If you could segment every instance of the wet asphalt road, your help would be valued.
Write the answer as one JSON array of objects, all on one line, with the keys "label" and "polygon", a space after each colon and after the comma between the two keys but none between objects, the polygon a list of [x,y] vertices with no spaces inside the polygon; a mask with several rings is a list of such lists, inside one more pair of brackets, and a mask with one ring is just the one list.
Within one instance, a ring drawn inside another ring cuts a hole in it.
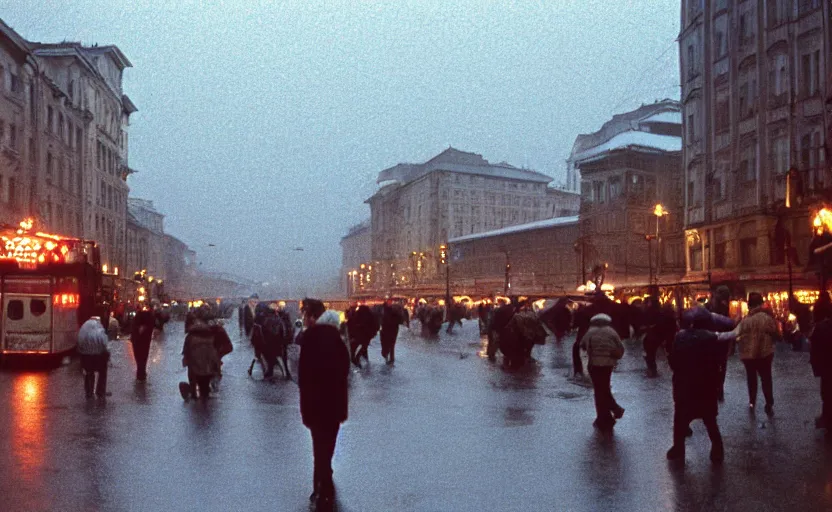
[{"label": "wet asphalt road", "polygon": [[[775,356],[776,417],[749,416],[743,368],[735,358],[730,363],[726,400],[719,417],[726,447],[725,467],[714,470],[708,459],[709,444],[702,423],[694,423],[684,470],[668,465],[664,455],[671,441],[672,408],[670,374],[663,360],[659,379],[645,379],[639,346],[632,343],[612,382],[617,399],[628,410],[611,438],[594,432],[591,390],[568,379],[571,343],[534,348],[538,363],[512,373],[483,359],[476,322],[467,322],[462,331],[433,342],[419,338],[415,330],[401,332],[395,368],[383,365],[377,340],[371,347],[371,367],[352,373],[350,419],[341,429],[334,465],[340,511],[467,511],[832,510],[832,453],[812,424],[820,405],[816,382],[808,368],[808,354],[783,352]],[[180,363],[183,324],[173,322],[152,344],[148,383],[136,384],[129,341],[113,341],[109,385],[112,396],[105,401],[86,401],[77,360],[50,370],[7,367],[0,371],[0,434],[0,511],[227,511],[307,511],[311,480],[311,441],[299,418],[297,385],[287,381],[263,382],[258,368],[251,379],[246,372],[252,354],[248,343],[240,340],[235,321],[228,324],[236,349],[227,358],[221,392],[207,403],[183,403],[175,385],[186,377]]]}]

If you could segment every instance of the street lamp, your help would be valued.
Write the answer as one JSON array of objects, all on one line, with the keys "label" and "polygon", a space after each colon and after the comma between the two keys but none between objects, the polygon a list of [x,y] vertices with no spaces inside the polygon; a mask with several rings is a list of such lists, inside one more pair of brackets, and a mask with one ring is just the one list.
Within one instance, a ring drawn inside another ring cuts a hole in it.
[{"label": "street lamp", "polygon": [[445,267],[445,294],[446,314],[446,321],[450,322],[451,299],[450,288],[450,269],[447,252],[447,245],[442,243],[439,247],[439,254],[440,264]]},{"label": "street lamp", "polygon": [[652,214],[656,216],[656,229],[655,238],[657,242],[656,261],[656,274],[655,276],[656,284],[658,284],[661,267],[661,239],[659,235],[659,222],[661,217],[669,215],[668,210],[664,208],[664,206],[660,204],[656,204]]}]

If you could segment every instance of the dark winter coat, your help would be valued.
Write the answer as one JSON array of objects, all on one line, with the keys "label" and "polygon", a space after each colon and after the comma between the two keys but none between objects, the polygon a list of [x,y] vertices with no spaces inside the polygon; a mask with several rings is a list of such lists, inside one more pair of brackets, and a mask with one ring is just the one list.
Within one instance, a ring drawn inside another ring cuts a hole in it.
[{"label": "dark winter coat", "polygon": [[354,309],[348,318],[347,323],[347,327],[350,338],[361,343],[368,343],[378,332],[380,327],[379,322],[376,316],[368,306],[362,305]]},{"label": "dark winter coat", "polygon": [[672,349],[672,345],[675,337],[678,331],[678,326],[675,314],[671,307],[666,306],[664,307],[651,308],[647,311],[644,318],[647,325],[647,330],[644,342],[645,346],[665,347],[668,352]]},{"label": "dark winter coat", "polygon": [[155,319],[152,311],[145,310],[141,310],[137,312],[132,324],[131,342],[135,344],[150,344],[155,326]]},{"label": "dark winter coat", "polygon": [[189,369],[189,372],[196,376],[208,376],[217,374],[220,370],[220,357],[216,347],[216,343],[215,334],[211,327],[202,322],[197,322],[191,328],[185,339],[182,353],[183,357],[183,365]]},{"label": "dark winter coat", "polygon": [[381,328],[380,335],[382,340],[395,341],[398,334],[399,326],[404,323],[404,316],[399,306],[389,305],[385,304],[383,308],[381,319]]},{"label": "dark winter coat", "polygon": [[674,339],[673,348],[667,359],[673,372],[673,396],[677,411],[681,412],[690,419],[714,417],[718,414],[718,401],[722,384],[720,368],[724,362],[727,349],[727,342],[720,341],[716,333],[700,329],[686,329],[679,332]]},{"label": "dark winter coat", "polygon": [[317,426],[344,422],[348,416],[348,378],[350,359],[349,353],[336,327],[329,325],[317,324],[304,331],[298,371],[298,382],[300,394],[300,411],[304,425],[310,428]]},{"label": "dark winter coat", "polygon": [[810,363],[815,376],[827,378],[832,377],[832,319],[826,319],[816,325],[810,339],[811,343],[810,348]]},{"label": "dark winter coat", "polygon": [[233,345],[229,336],[223,326],[217,323],[210,326],[213,336],[214,334],[215,347],[218,353],[220,359],[233,351]]}]

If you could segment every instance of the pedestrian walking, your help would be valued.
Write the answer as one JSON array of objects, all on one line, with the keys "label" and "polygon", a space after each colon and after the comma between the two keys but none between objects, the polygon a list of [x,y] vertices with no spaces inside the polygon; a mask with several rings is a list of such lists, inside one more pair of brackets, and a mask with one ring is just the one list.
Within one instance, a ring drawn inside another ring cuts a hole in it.
[{"label": "pedestrian walking", "polygon": [[136,374],[136,379],[141,382],[146,381],[147,377],[147,369],[146,369],[152,337],[155,326],[155,319],[153,313],[146,307],[142,307],[136,314],[132,324],[131,341],[137,367]]},{"label": "pedestrian walking", "polygon": [[335,491],[331,463],[341,423],[347,420],[348,412],[348,379],[350,355],[342,340],[337,327],[330,322],[333,315],[325,314],[326,309],[321,301],[313,299],[303,299],[304,322],[307,328],[303,333],[303,341],[300,354],[298,373],[298,382],[300,394],[300,411],[303,423],[310,431],[312,439],[314,464],[313,489],[310,501],[317,502],[319,509],[333,504]]},{"label": "pedestrian walking", "polygon": [[93,316],[81,326],[78,336],[78,352],[80,356],[81,366],[84,373],[84,385],[86,397],[91,399],[95,394],[100,398],[107,397],[107,372],[110,355],[108,347],[108,335],[102,326],[100,317]]},{"label": "pedestrian walking", "polygon": [[815,326],[811,336],[810,355],[810,363],[814,375],[820,378],[820,394],[822,402],[822,413],[816,420],[815,424],[817,428],[826,428],[826,439],[832,439],[832,303],[828,292],[823,291],[817,300],[813,309],[814,322]]},{"label": "pedestrian walking", "polygon": [[182,366],[188,369],[188,382],[180,382],[179,386],[180,392],[184,400],[200,398],[204,400],[209,397],[211,380],[220,372],[220,357],[217,348],[218,343],[214,330],[201,316],[197,315],[192,324],[185,338],[182,353]]},{"label": "pedestrian walking", "polygon": [[772,415],[774,402],[773,395],[772,366],[775,344],[775,340],[780,336],[777,324],[770,310],[764,306],[764,300],[759,293],[753,292],[748,295],[748,306],[750,311],[747,317],[741,321],[737,328],[737,335],[740,358],[746,370],[749,399],[749,411],[755,411],[759,376],[766,402],[765,411],[767,415]]},{"label": "pedestrian walking", "polygon": [[659,348],[665,347],[665,349],[672,344],[678,329],[674,312],[670,305],[662,306],[657,296],[652,296],[647,299],[644,320],[648,326],[643,340],[644,357],[647,368],[647,377],[652,378],[658,377],[657,355]]},{"label": "pedestrian walking", "polygon": [[402,313],[401,308],[394,304],[392,300],[388,300],[383,307],[380,336],[382,356],[389,365],[395,363],[395,346],[400,325],[404,323],[404,316]]},{"label": "pedestrian walking", "polygon": [[355,308],[347,318],[347,328],[350,340],[351,361],[358,367],[362,367],[360,360],[363,356],[369,363],[368,354],[368,347],[371,341],[379,331],[380,326],[377,318],[369,307],[365,305],[360,305]]},{"label": "pedestrian walking", "polygon": [[673,444],[667,454],[667,459],[684,461],[685,453],[685,438],[690,435],[690,423],[695,419],[702,419],[711,441],[710,459],[715,463],[722,463],[724,456],[724,451],[722,439],[717,422],[719,396],[721,389],[720,367],[727,351],[728,340],[736,334],[734,332],[717,334],[711,330],[712,321],[710,313],[704,307],[695,307],[683,316],[683,329],[675,337],[668,359],[673,375],[672,380],[674,405]]},{"label": "pedestrian walking", "polygon": [[611,325],[612,320],[607,314],[597,314],[590,319],[590,326],[581,341],[581,347],[588,352],[588,370],[593,384],[596,412],[596,420],[592,425],[603,431],[612,429],[617,420],[623,416],[625,409],[616,402],[611,390],[611,375],[617,363],[624,355],[624,347],[619,335]]},{"label": "pedestrian walking", "polygon": [[250,337],[254,328],[257,311],[256,309],[259,302],[259,296],[256,294],[252,294],[249,299],[247,304],[243,310],[243,323],[246,337]]}]

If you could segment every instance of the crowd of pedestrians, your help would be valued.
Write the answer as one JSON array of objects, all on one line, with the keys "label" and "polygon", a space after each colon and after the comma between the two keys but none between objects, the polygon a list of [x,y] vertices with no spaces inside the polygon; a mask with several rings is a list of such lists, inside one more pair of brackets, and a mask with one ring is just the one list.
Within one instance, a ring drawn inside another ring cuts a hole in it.
[{"label": "crowd of pedestrians", "polygon": [[[682,312],[661,304],[654,295],[638,306],[639,315],[599,293],[579,308],[565,299],[541,311],[534,311],[528,302],[516,301],[498,306],[482,305],[478,310],[480,332],[488,338],[487,355],[493,362],[499,352],[508,368],[531,362],[532,346],[544,343],[548,328],[559,342],[572,330],[578,331],[573,349],[574,376],[579,377],[584,371],[579,350],[587,352],[587,370],[594,390],[595,428],[609,433],[626,412],[612,393],[614,369],[626,352],[622,339],[636,334],[642,338],[647,377],[658,377],[657,353],[663,348],[672,374],[673,421],[671,446],[667,453],[668,460],[684,462],[686,438],[692,435],[690,423],[701,418],[711,441],[710,458],[715,465],[724,462],[725,450],[717,420],[730,353],[737,353],[747,373],[748,409],[753,413],[757,408],[758,386],[762,389],[765,414],[774,415],[772,371],[775,343],[782,336],[770,308],[759,293],[748,294],[748,314],[738,323],[728,317],[728,297],[718,289],[709,302]],[[239,307],[240,332],[251,342],[255,356],[248,373],[260,362],[264,379],[271,379],[278,367],[286,379],[292,379],[287,356],[288,346],[295,342],[300,348],[297,381],[299,389],[301,419],[312,435],[314,465],[312,501],[324,509],[333,503],[335,491],[331,465],[340,426],[348,417],[348,379],[350,364],[360,368],[369,359],[368,345],[380,332],[381,352],[387,364],[395,363],[395,348],[400,326],[410,324],[410,312],[401,304],[390,300],[376,307],[362,305],[351,308],[342,315],[314,299],[303,300],[300,325],[293,324],[283,302],[262,302],[254,295]],[[222,358],[233,350],[229,335],[207,307],[188,313],[181,361],[189,379],[179,384],[183,400],[206,399],[217,389],[222,373]],[[820,378],[820,393],[823,405],[815,426],[832,431],[832,299],[823,292],[812,310],[810,337],[812,371]],[[92,317],[80,327],[78,342],[86,396],[107,397],[108,336],[100,317]],[[147,380],[147,359],[154,327],[153,311],[137,311],[131,333],[137,381]],[[436,321],[437,307],[422,307],[413,314],[425,327]],[[461,318],[446,312],[447,323],[461,322]]]}]

